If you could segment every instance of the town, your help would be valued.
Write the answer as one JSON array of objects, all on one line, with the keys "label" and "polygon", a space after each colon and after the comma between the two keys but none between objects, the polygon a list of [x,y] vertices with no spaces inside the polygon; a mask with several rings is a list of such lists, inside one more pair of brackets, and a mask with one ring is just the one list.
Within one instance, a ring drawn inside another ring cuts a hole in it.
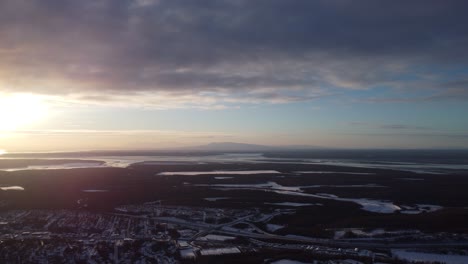
[{"label": "town", "polygon": [[[165,206],[158,201],[137,205],[126,205],[117,207],[113,212],[94,212],[82,210],[15,210],[0,213],[0,261],[11,263],[54,263],[63,262],[90,263],[180,263],[196,261],[207,262],[215,260],[219,261],[246,260],[256,264],[263,256],[269,255],[269,263],[282,260],[273,258],[275,252],[285,255],[296,255],[305,260],[312,260],[321,263],[408,263],[393,256],[390,248],[396,248],[395,235],[388,238],[352,240],[342,239],[335,240],[294,236],[283,236],[271,233],[277,227],[272,224],[265,224],[274,216],[293,213],[291,209],[277,209],[270,212],[252,209],[241,210],[237,209],[203,208],[180,206]],[[461,241],[468,241],[468,237],[455,238],[445,234],[445,245],[452,243],[454,246]],[[398,235],[398,239],[414,236],[421,240],[421,233],[410,233]],[[433,245],[429,236],[421,247]],[[432,237],[433,241],[440,241],[440,237]]]}]

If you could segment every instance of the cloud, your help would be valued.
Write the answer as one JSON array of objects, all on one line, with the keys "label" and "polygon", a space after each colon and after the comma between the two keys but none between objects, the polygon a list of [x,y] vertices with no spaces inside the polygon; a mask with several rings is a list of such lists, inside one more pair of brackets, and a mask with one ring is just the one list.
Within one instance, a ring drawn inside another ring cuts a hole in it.
[{"label": "cloud", "polygon": [[401,124],[383,124],[364,122],[349,122],[348,124],[352,126],[378,129],[387,130],[432,130],[430,127],[413,125]]},{"label": "cloud", "polygon": [[159,149],[202,144],[212,141],[222,141],[231,140],[237,136],[229,133],[210,131],[203,131],[165,130],[103,130],[81,129],[64,129],[60,130],[52,129],[46,129],[30,130],[22,129],[24,130],[6,131],[0,131],[0,144],[5,149],[11,152],[50,151],[68,151],[104,149]]},{"label": "cloud", "polygon": [[367,136],[384,137],[392,137],[399,136],[399,138],[404,137],[420,137],[439,138],[460,139],[464,139],[468,138],[468,133],[363,133],[355,134],[351,133],[347,135],[351,135]]},{"label": "cloud", "polygon": [[398,138],[407,137],[437,138],[442,139],[444,138],[449,139],[464,139],[468,138],[468,132],[464,131],[449,132],[438,129],[432,127],[415,125],[401,124],[386,124],[366,122],[354,121],[356,122],[349,122],[348,126],[360,127],[366,130],[358,133],[353,132],[351,133],[347,133],[347,135],[356,135],[363,136],[382,137],[395,138],[396,135]]},{"label": "cloud", "polygon": [[[89,103],[104,103],[119,101],[123,97],[141,98],[141,96],[152,97],[147,103],[156,107],[168,102],[174,107],[228,107],[232,104],[255,103],[286,103],[312,100],[344,90],[366,90],[382,87],[399,90],[403,95],[400,101],[412,100],[404,96],[408,90],[423,89],[428,82],[425,76],[437,72],[467,67],[468,57],[468,18],[465,14],[468,4],[464,1],[367,1],[329,0],[323,1],[241,0],[237,1],[127,0],[4,0],[0,4],[0,89],[4,92],[29,92],[57,96]],[[456,92],[446,92],[446,87],[433,87],[417,100],[447,100]],[[451,76],[453,85],[464,95],[468,89],[460,76]],[[191,102],[208,97],[197,106]]]},{"label": "cloud", "polygon": [[[70,137],[83,136],[116,137],[128,136],[159,137],[186,138],[229,138],[233,136],[233,135],[227,133],[213,132],[202,132],[186,131],[164,130],[100,130],[78,129],[68,129],[62,130],[48,129],[43,130],[15,130],[13,133],[14,136],[35,136],[33,137],[42,136],[48,137],[61,136]],[[3,132],[7,135],[8,135],[8,132]]]},{"label": "cloud", "polygon": [[383,129],[398,130],[409,130],[407,129],[414,130],[428,130],[429,128],[421,126],[416,126],[400,124],[392,124],[388,125],[382,125],[378,127]]},{"label": "cloud", "polygon": [[434,91],[427,91],[427,94],[413,96],[383,97],[373,97],[360,99],[359,101],[363,102],[372,103],[410,103],[427,102],[450,101],[464,101],[468,100],[468,86],[465,88],[452,88],[449,86],[444,86],[445,88]]}]

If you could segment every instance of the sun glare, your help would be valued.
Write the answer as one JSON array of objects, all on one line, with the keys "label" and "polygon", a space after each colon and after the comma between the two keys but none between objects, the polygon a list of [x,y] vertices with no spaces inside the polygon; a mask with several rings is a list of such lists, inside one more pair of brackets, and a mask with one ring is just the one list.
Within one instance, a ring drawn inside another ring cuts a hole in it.
[{"label": "sun glare", "polygon": [[46,114],[47,111],[46,106],[42,99],[38,96],[28,94],[0,95],[0,131],[13,131],[38,121],[42,119]]}]

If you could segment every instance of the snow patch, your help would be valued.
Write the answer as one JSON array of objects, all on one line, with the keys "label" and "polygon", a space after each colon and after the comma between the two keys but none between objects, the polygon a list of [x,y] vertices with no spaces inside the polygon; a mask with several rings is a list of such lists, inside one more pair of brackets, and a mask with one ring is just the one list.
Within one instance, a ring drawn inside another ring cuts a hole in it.
[{"label": "snow patch", "polygon": [[23,187],[19,186],[8,186],[4,187],[0,187],[0,190],[7,191],[24,191],[25,189]]},{"label": "snow patch", "polygon": [[436,262],[436,261],[448,264],[463,264],[468,263],[468,256],[464,255],[448,255],[432,253],[428,253],[418,252],[403,250],[392,250],[392,254],[396,257],[402,259],[412,261],[421,261],[421,262],[425,261]]},{"label": "snow patch", "polygon": [[374,175],[377,173],[373,173],[355,172],[350,172],[332,171],[296,171],[293,173],[306,174],[341,174],[358,175]]},{"label": "snow patch", "polygon": [[222,174],[233,175],[240,175],[261,174],[277,174],[281,173],[275,170],[247,170],[245,171],[193,171],[173,172],[163,172],[156,174],[159,175],[165,176],[182,175],[190,176],[203,175],[218,175]]},{"label": "snow patch", "polygon": [[212,202],[220,200],[229,199],[231,198],[229,197],[211,197],[207,198],[204,198],[204,200]]},{"label": "snow patch", "polygon": [[401,206],[402,208],[401,213],[406,214],[419,214],[425,212],[427,213],[432,212],[443,209],[443,206],[424,204],[417,204],[413,206]]},{"label": "snow patch", "polygon": [[270,203],[266,202],[265,204],[273,205],[286,206],[294,207],[309,206],[315,205],[322,206],[322,204],[316,203],[302,203],[288,202]]},{"label": "snow patch", "polygon": [[106,167],[108,166],[101,162],[76,162],[74,163],[69,163],[50,165],[30,165],[30,166],[14,168],[4,169],[4,171],[12,171],[31,170],[54,170],[67,169],[88,168],[97,168]]},{"label": "snow patch", "polygon": [[216,248],[202,249],[200,252],[201,255],[204,256],[225,255],[223,254],[237,254],[242,252],[236,247],[230,247],[228,248]]},{"label": "snow patch", "polygon": [[266,227],[267,231],[272,232],[274,232],[280,229],[284,228],[285,227],[281,225],[271,224],[267,224]]},{"label": "snow patch", "polygon": [[199,237],[198,240],[205,241],[209,240],[222,241],[231,240],[235,238],[231,236],[218,235],[210,234],[207,235],[203,237]]},{"label": "snow patch", "polygon": [[98,193],[109,192],[109,190],[99,189],[89,189],[85,190],[82,190],[82,192],[94,193]]},{"label": "snow patch", "polygon": [[195,259],[196,257],[194,250],[191,248],[185,248],[187,249],[182,249],[179,251],[181,258],[186,259]]}]

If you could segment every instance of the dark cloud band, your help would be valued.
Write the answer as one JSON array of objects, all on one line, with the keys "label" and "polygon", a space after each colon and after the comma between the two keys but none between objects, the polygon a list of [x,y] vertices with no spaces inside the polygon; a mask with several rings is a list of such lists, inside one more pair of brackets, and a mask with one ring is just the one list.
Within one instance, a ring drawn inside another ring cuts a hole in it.
[{"label": "dark cloud band", "polygon": [[[0,90],[13,92],[24,91],[48,94],[95,94],[150,92],[197,94],[207,92],[266,100],[268,96],[278,101],[297,101],[301,93],[306,100],[320,94],[329,94],[341,89],[371,89],[378,86],[393,88],[415,89],[428,88],[424,98],[449,98],[443,96],[445,87],[436,87],[428,85],[433,79],[425,77],[436,72],[467,68],[468,64],[468,18],[465,14],[468,7],[467,1],[361,1],[333,0],[319,1],[297,0],[184,1],[180,0],[101,0],[97,1],[51,0],[6,0],[0,2]],[[444,75],[438,77],[441,81],[451,77],[459,92],[466,95],[466,77]]]}]

